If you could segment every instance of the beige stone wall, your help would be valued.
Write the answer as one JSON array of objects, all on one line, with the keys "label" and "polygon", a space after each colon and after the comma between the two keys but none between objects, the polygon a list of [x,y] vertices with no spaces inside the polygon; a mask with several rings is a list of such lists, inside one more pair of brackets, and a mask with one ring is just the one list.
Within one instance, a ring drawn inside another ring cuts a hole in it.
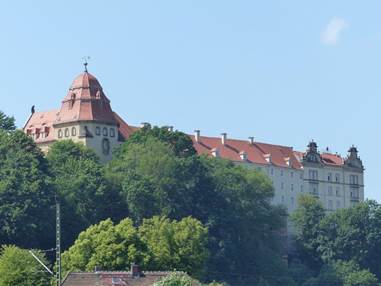
[{"label": "beige stone wall", "polygon": [[[75,122],[77,123],[60,124],[55,126],[54,131],[54,136],[56,140],[72,140],[75,142],[81,143],[88,147],[92,148],[96,152],[99,157],[101,162],[104,163],[112,159],[112,153],[115,148],[121,144],[118,141],[118,127],[114,125],[105,124],[93,122]],[[38,144],[40,147],[46,151],[49,147],[49,145]],[[91,136],[86,136],[86,133],[91,134]]]}]

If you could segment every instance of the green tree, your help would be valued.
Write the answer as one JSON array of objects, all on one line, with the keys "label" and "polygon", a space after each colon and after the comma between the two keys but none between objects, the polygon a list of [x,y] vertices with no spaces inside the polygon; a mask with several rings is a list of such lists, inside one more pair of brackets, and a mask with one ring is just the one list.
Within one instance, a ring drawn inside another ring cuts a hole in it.
[{"label": "green tree", "polygon": [[180,221],[172,221],[164,217],[154,217],[151,219],[145,219],[139,229],[140,237],[147,247],[150,259],[146,266],[148,270],[181,270],[200,278],[204,269],[206,260],[208,256],[207,246],[208,238],[208,230],[198,221],[190,217],[185,218]]},{"label": "green tree", "polygon": [[48,170],[47,163],[41,151],[30,138],[21,131],[16,131],[9,134],[0,131],[0,244],[15,244],[22,247],[29,248],[46,248],[51,247],[54,240],[54,213],[52,207],[54,204],[54,193],[48,182]]},{"label": "green tree", "polygon": [[63,140],[53,144],[48,152],[47,157],[52,175],[52,184],[55,188],[60,198],[62,211],[62,230],[64,247],[71,245],[78,234],[92,224],[96,223],[105,218],[119,219],[127,214],[126,208],[117,190],[105,179],[103,167],[98,162],[96,154],[90,149],[79,143],[75,143],[70,140]]},{"label": "green tree", "polygon": [[296,235],[298,250],[301,257],[312,269],[319,269],[322,263],[319,251],[319,239],[320,229],[319,227],[322,220],[325,216],[325,211],[319,199],[309,195],[300,195],[298,198],[298,207],[291,217],[296,229]]},{"label": "green tree", "polygon": [[381,254],[381,205],[373,201],[365,201],[351,208],[339,210],[332,214],[326,216],[319,225],[320,231],[318,239],[320,256],[327,262],[340,260],[347,261],[353,260],[356,263],[363,269],[368,269],[380,278],[381,276],[381,266],[379,262],[379,258]]},{"label": "green tree", "polygon": [[94,267],[97,266],[110,271],[115,270],[124,270],[129,269],[131,262],[143,263],[142,251],[144,247],[140,240],[137,230],[130,219],[123,219],[118,225],[114,225],[110,219],[108,219],[90,227],[86,230],[81,232],[74,244],[67,251],[63,253],[62,259],[62,263],[64,271],[93,271]]},{"label": "green tree", "polygon": [[123,270],[128,269],[132,262],[140,263],[143,269],[160,270],[176,269],[181,270],[187,270],[191,273],[198,273],[205,263],[207,252],[206,248],[207,238],[207,230],[197,221],[190,218],[186,218],[178,222],[156,217],[150,220],[145,220],[143,225],[138,229],[133,226],[132,220],[128,219],[122,220],[119,224],[115,225],[109,219],[92,226],[80,234],[74,245],[67,250],[63,255],[62,260],[64,271],[92,271],[96,265],[108,270]]},{"label": "green tree", "polygon": [[179,273],[175,272],[163,278],[157,282],[152,285],[155,286],[201,286],[201,284],[197,281],[193,279],[189,276],[184,273]]},{"label": "green tree", "polygon": [[[177,155],[167,140],[163,140],[157,137],[147,136],[140,142],[135,138],[133,142],[128,140],[121,147],[112,161],[107,167],[107,178],[119,187],[128,205],[130,215],[138,225],[145,218],[157,215],[179,220],[184,217],[191,216],[202,222],[209,230],[209,249],[211,254],[207,264],[207,279],[235,279],[240,276],[247,277],[247,273],[256,276],[262,273],[270,273],[272,267],[284,268],[284,263],[280,261],[280,253],[277,234],[283,224],[285,211],[270,204],[273,193],[272,185],[269,179],[262,173],[235,165],[231,162],[192,155],[187,156]],[[268,263],[265,267],[263,261]]]},{"label": "green tree", "polygon": [[344,286],[375,286],[379,285],[376,276],[367,270],[359,268],[361,267],[356,263],[352,261],[343,262],[345,261],[339,261],[334,264],[334,268],[336,272],[338,277],[342,280]]},{"label": "green tree", "polygon": [[[35,260],[27,250],[21,249],[15,246],[3,246],[0,253],[0,286],[20,285],[25,286],[44,286],[49,285],[51,278],[44,268]],[[48,265],[46,258],[41,254],[35,252],[44,263],[46,265]]]},{"label": "green tree", "polygon": [[6,115],[1,111],[0,112],[0,130],[8,131],[12,131],[16,129],[15,122],[15,121],[14,117],[10,117]]},{"label": "green tree", "polygon": [[170,131],[168,127],[159,127],[155,126],[153,127],[148,124],[142,128],[132,134],[128,139],[126,143],[122,145],[120,149],[116,151],[116,155],[124,152],[128,149],[130,144],[140,144],[144,143],[148,140],[155,139],[168,144],[172,150],[177,156],[182,157],[187,157],[195,155],[196,151],[193,146],[193,142],[187,134],[177,131]]},{"label": "green tree", "polygon": [[150,137],[142,143],[128,144],[128,148],[124,148],[122,153],[120,149],[120,151],[110,164],[108,170],[108,177],[110,181],[116,182],[121,190],[129,209],[131,217],[136,221],[140,222],[145,218],[149,218],[155,215],[162,215],[177,219],[190,215],[193,207],[192,202],[192,196],[198,187],[195,175],[188,166],[195,160],[195,157],[185,158],[179,158],[167,143],[162,142],[155,138]]}]

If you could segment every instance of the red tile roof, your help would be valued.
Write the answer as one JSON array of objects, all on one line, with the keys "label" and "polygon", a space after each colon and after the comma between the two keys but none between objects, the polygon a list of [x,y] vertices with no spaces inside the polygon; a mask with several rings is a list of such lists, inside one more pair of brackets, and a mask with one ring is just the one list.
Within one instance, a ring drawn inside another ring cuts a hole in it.
[{"label": "red tile roof", "polygon": [[328,165],[339,166],[344,165],[344,159],[338,155],[336,154],[326,153],[322,153],[321,156],[324,163]]},{"label": "red tile roof", "polygon": [[150,286],[161,279],[169,275],[172,272],[143,272],[141,277],[133,277],[131,272],[113,272],[101,271],[99,272],[75,272],[69,273],[63,282],[62,286],[93,286],[97,285],[108,286]]},{"label": "red tile roof", "polygon": [[[244,162],[244,161],[258,164],[269,165],[271,163],[276,166],[283,167],[291,167],[299,170],[302,167],[300,162],[294,154],[292,147],[288,147],[284,146],[255,142],[252,144],[248,141],[244,140],[230,139],[226,139],[225,144],[222,144],[221,138],[213,137],[200,136],[197,143],[194,136],[190,136],[193,142],[195,148],[198,153],[201,154],[211,155],[211,151],[216,148],[219,152],[219,157],[240,162]],[[241,158],[240,153],[244,151],[247,159]],[[266,155],[270,158],[270,162],[266,160]]]},{"label": "red tile roof", "polygon": [[[37,143],[41,143],[50,142],[55,140],[54,135],[53,128],[53,124],[57,115],[59,111],[57,110],[51,110],[53,111],[41,112],[37,112],[33,113],[29,119],[24,127],[25,132],[30,135],[40,133],[40,136],[34,138]],[[45,134],[42,136],[41,132]]]},{"label": "red tile roof", "polygon": [[109,99],[106,97],[100,84],[96,78],[88,72],[84,72],[75,78],[66,96],[62,102],[62,106],[54,124],[77,121],[100,121],[102,122],[116,124],[115,118],[111,108]]},{"label": "red tile roof", "polygon": [[114,112],[114,117],[118,124],[119,131],[123,138],[126,139],[134,132],[140,128],[132,126],[131,126],[126,123],[118,114]]},{"label": "red tile roof", "polygon": [[[139,129],[126,123],[118,114],[112,111],[109,100],[105,95],[99,82],[94,76],[86,71],[75,78],[67,94],[62,103],[61,109],[45,112],[37,112],[32,114],[25,126],[24,131],[29,134],[43,133],[43,131],[48,131],[46,137],[42,136],[34,136],[37,143],[49,142],[54,140],[53,125],[66,122],[87,121],[96,121],[107,123],[117,124],[119,129],[119,133],[125,140],[134,132]],[[212,155],[212,151],[217,152],[219,157],[239,162],[247,161],[253,163],[267,165],[272,164],[279,167],[302,169],[301,163],[304,153],[298,151],[294,151],[292,147],[256,142],[251,143],[245,140],[229,139],[223,145],[221,138],[215,137],[200,136],[197,143],[194,136],[190,136],[198,154]],[[344,161],[340,156],[327,153],[321,153],[323,163],[333,166],[342,166]]]}]

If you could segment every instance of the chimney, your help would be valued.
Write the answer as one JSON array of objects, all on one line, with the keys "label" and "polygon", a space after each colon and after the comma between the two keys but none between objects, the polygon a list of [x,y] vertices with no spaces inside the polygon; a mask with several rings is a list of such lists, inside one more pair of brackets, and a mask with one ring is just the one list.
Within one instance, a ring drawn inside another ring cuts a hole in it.
[{"label": "chimney", "polygon": [[211,151],[213,157],[219,157],[219,149],[217,148],[213,148]]},{"label": "chimney", "polygon": [[252,136],[248,137],[249,141],[249,144],[252,145],[254,144],[254,138],[255,137]]},{"label": "chimney", "polygon": [[248,160],[247,159],[247,155],[246,151],[241,151],[239,154],[241,159],[244,161]]},{"label": "chimney", "polygon": [[226,145],[227,141],[226,143],[227,139],[227,133],[221,133],[221,143],[224,145]]},{"label": "chimney", "polygon": [[133,278],[136,278],[141,276],[141,274],[140,270],[139,265],[138,265],[134,263],[132,263],[131,266],[131,274]]},{"label": "chimney", "polygon": [[271,163],[271,154],[264,154],[264,156],[265,160],[269,163]]},{"label": "chimney", "polygon": [[200,130],[194,130],[194,133],[195,141],[198,142],[200,141]]}]

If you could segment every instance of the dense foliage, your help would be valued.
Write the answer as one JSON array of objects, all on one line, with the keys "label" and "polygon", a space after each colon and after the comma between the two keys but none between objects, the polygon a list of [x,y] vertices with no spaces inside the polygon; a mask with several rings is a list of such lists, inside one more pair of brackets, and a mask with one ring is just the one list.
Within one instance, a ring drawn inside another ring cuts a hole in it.
[{"label": "dense foliage", "polygon": [[0,130],[7,131],[12,131],[16,129],[15,123],[15,119],[12,117],[10,117],[5,114],[1,111],[0,112]]},{"label": "dense foliage", "polygon": [[54,195],[49,184],[49,174],[47,162],[39,148],[33,143],[32,139],[27,136],[21,131],[16,131],[9,134],[0,130],[0,244],[15,244],[22,247],[47,247],[50,241],[54,241],[54,219],[52,206],[54,203]]},{"label": "dense foliage", "polygon": [[69,140],[65,140],[54,143],[47,154],[47,159],[49,164],[51,175],[51,184],[54,188],[61,203],[62,214],[62,224],[63,244],[64,248],[70,246],[79,233],[91,225],[107,218],[111,218],[117,220],[127,216],[126,206],[121,199],[118,191],[114,189],[106,179],[104,175],[103,168],[98,162],[98,158],[94,152],[82,145]]},{"label": "dense foliage", "polygon": [[365,285],[378,285],[378,280],[380,277],[380,272],[379,257],[381,253],[381,234],[380,230],[381,222],[381,206],[373,201],[366,201],[351,208],[341,209],[329,214],[325,213],[319,200],[311,196],[305,195],[299,197],[299,207],[292,217],[297,231],[297,241],[299,248],[298,254],[300,259],[307,266],[302,266],[306,269],[310,269],[317,274],[317,275],[306,280],[303,285],[336,285],[340,286]]},{"label": "dense foliage", "polygon": [[[0,251],[0,286],[22,285],[23,286],[45,286],[49,285],[51,278],[44,268],[35,260],[27,250],[21,249],[15,246],[4,246]],[[37,255],[44,263],[48,265],[47,259],[43,255],[36,251],[33,252]]]},{"label": "dense foliage", "polygon": [[[55,229],[55,201],[59,201],[62,208],[62,241],[65,252],[63,262],[65,270],[93,270],[96,265],[108,270],[126,270],[132,262],[138,263],[146,270],[182,270],[203,281],[225,281],[233,285],[292,286],[330,285],[335,286],[376,285],[381,277],[379,258],[381,254],[381,206],[375,202],[368,201],[351,208],[327,214],[317,199],[306,195],[299,198],[299,207],[292,217],[297,233],[297,250],[288,265],[284,261],[280,233],[286,219],[284,209],[269,204],[274,193],[270,180],[262,173],[224,160],[197,155],[189,136],[180,132],[148,125],[136,132],[116,150],[112,161],[105,166],[100,164],[95,153],[81,144],[70,141],[55,142],[46,156],[27,135],[15,129],[13,118],[0,114],[0,245],[16,245],[23,248],[47,249],[54,247]],[[46,279],[45,274],[26,251],[13,246],[5,246],[0,255],[0,285],[40,285]],[[168,285],[188,285],[190,279],[176,276],[168,278]],[[30,281],[16,282],[23,279],[21,273],[34,272]]]},{"label": "dense foliage", "polygon": [[205,261],[208,256],[207,243],[207,229],[198,221],[190,217],[184,218],[180,221],[172,221],[163,217],[154,217],[151,219],[146,219],[140,227],[134,227],[131,219],[125,219],[116,225],[109,219],[92,226],[80,234],[74,245],[69,250],[63,254],[63,266],[65,270],[91,271],[97,266],[109,270],[127,270],[132,263],[139,263],[143,269],[150,270],[178,270],[185,271],[196,276],[200,276],[204,268]]},{"label": "dense foliage", "polygon": [[[278,238],[275,234],[282,225],[283,210],[270,205],[270,200],[273,195],[272,183],[261,173],[238,166],[228,161],[196,156],[192,154],[185,155],[177,150],[189,150],[192,146],[184,146],[183,141],[172,140],[170,145],[166,140],[161,140],[161,132],[157,131],[153,132],[148,126],[134,134],[133,141],[127,141],[116,153],[113,159],[107,167],[107,176],[120,190],[128,206],[130,215],[139,224],[143,219],[158,215],[163,215],[173,219],[180,219],[187,216],[191,216],[201,221],[209,230],[209,249],[211,254],[207,264],[206,275],[207,279],[242,280],[249,280],[259,275],[267,276],[273,274],[271,268],[282,268]],[[164,133],[169,131],[162,129]]]}]

